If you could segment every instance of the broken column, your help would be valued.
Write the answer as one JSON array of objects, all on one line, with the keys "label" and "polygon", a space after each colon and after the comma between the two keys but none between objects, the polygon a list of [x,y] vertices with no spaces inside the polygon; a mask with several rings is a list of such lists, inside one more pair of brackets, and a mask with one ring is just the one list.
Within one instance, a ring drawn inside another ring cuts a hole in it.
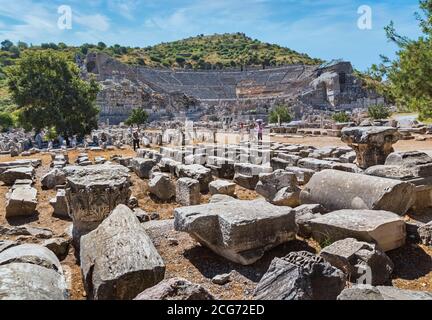
[{"label": "broken column", "polygon": [[295,212],[289,207],[277,207],[263,200],[243,201],[233,199],[233,200],[175,209],[175,230],[189,233],[192,237],[218,254],[231,261],[245,265],[252,264],[261,258],[266,251],[285,242],[295,239],[297,228],[295,221]]},{"label": "broken column", "polygon": [[382,251],[389,251],[400,247],[405,244],[406,236],[406,226],[404,220],[394,213],[380,210],[339,210],[320,216],[309,221],[312,232],[313,238],[321,243],[331,243],[348,238],[353,238],[358,240],[377,244]]},{"label": "broken column", "polygon": [[417,215],[428,211],[432,206],[432,158],[424,152],[414,151],[410,151],[408,152],[395,152],[389,155],[384,165],[379,165],[368,168],[365,173],[369,175],[409,182],[416,186],[416,201],[414,204],[412,209]]},{"label": "broken column", "polygon": [[83,235],[95,229],[110,213],[118,204],[127,204],[131,194],[130,187],[130,176],[127,168],[119,165],[105,165],[77,166],[71,166],[64,168],[67,176],[66,196],[69,204],[73,223],[73,234],[75,245],[79,244],[79,238]]},{"label": "broken column", "polygon": [[414,185],[410,183],[401,181],[333,170],[324,170],[314,175],[300,194],[300,199],[302,204],[320,204],[329,210],[350,209],[361,209],[384,210],[394,212],[402,215],[406,213],[415,202],[416,197]]},{"label": "broken column", "polygon": [[394,151],[392,145],[396,143],[400,138],[401,136],[397,129],[392,127],[350,127],[342,129],[342,141],[348,144],[356,153],[357,157],[356,164],[363,169],[376,165],[384,164],[388,155]]}]

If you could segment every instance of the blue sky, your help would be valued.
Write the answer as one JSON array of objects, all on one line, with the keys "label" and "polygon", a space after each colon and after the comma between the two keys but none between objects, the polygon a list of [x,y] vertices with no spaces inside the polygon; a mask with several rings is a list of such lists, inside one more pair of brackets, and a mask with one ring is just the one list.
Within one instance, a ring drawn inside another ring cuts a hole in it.
[{"label": "blue sky", "polygon": [[[63,42],[73,45],[79,45],[86,42],[95,43],[102,41],[110,45],[115,43],[132,46],[145,46],[179,39],[200,34],[209,34],[231,32],[243,32],[252,37],[266,42],[275,43],[326,60],[341,58],[351,61],[357,69],[364,70],[372,64],[379,62],[379,55],[384,54],[392,57],[397,47],[386,41],[383,29],[392,19],[401,33],[410,37],[416,37],[420,34],[413,13],[418,10],[418,0],[380,0],[376,1],[356,0],[173,0],[35,0],[0,0],[0,39],[20,40],[36,44],[44,42]],[[57,27],[57,22],[60,16],[57,11],[60,5],[69,5],[72,10],[72,30],[62,30]],[[356,24],[360,16],[357,11],[361,5],[369,5],[372,10],[372,30],[360,30]]]}]

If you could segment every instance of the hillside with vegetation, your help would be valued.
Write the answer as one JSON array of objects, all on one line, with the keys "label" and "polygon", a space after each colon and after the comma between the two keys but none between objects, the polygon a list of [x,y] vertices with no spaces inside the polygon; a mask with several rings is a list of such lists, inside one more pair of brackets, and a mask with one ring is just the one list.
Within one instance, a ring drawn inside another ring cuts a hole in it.
[{"label": "hillside with vegetation", "polygon": [[[281,46],[262,42],[251,38],[242,33],[233,34],[218,34],[206,36],[202,35],[168,43],[162,43],[154,46],[143,48],[134,48],[117,45],[109,46],[102,42],[95,44],[84,44],[78,47],[70,46],[63,43],[46,43],[36,46],[31,46],[23,42],[13,43],[7,40],[1,42],[0,59],[0,112],[12,112],[15,108],[11,95],[7,87],[6,74],[5,68],[16,64],[18,59],[30,51],[46,51],[51,50],[62,54],[72,61],[78,56],[83,58],[90,52],[103,52],[115,58],[124,63],[155,68],[191,69],[198,70],[242,69],[251,67],[262,68],[296,64],[317,65],[323,63],[323,61]],[[357,76],[362,80],[363,86],[384,93],[386,86],[374,78],[363,73],[357,72]]]},{"label": "hillside with vegetation", "polygon": [[242,33],[215,35],[206,36],[202,35],[168,43],[164,43],[144,48],[135,48],[118,45],[108,46],[102,42],[95,44],[84,44],[79,47],[69,46],[63,43],[46,43],[36,46],[31,46],[24,42],[13,43],[8,40],[1,41],[0,60],[0,111],[10,112],[15,108],[7,87],[5,68],[15,64],[24,53],[32,50],[41,51],[52,50],[61,52],[73,61],[77,55],[83,57],[90,52],[103,52],[127,64],[145,66],[154,68],[201,69],[205,70],[235,68],[239,69],[247,67],[265,67],[295,64],[305,64],[310,65],[323,63],[321,59],[314,59],[305,54],[299,53],[293,50],[276,45],[262,42],[251,38]]},{"label": "hillside with vegetation", "polygon": [[199,69],[209,69],[240,68],[243,66],[254,66],[259,67],[289,65],[292,64],[319,64],[323,62],[318,59],[314,59],[305,54],[299,53],[293,50],[273,44],[266,43],[248,37],[244,34],[240,33],[228,34],[206,36],[202,35],[168,43],[162,43],[158,45],[141,49],[130,50],[129,54],[121,56],[120,59],[127,63],[138,64],[153,67],[161,67]]}]

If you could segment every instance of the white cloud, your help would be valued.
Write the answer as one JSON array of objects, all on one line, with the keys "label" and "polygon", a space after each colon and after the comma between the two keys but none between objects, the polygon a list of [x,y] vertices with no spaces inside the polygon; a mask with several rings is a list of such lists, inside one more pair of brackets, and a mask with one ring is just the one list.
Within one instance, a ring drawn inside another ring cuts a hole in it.
[{"label": "white cloud", "polygon": [[138,0],[108,0],[108,7],[112,12],[120,14],[120,15],[129,20],[134,20],[135,18],[134,13],[135,15],[135,10],[140,3],[142,2]]},{"label": "white cloud", "polygon": [[100,14],[92,15],[82,15],[78,13],[74,13],[76,14],[73,14],[73,21],[80,25],[85,27],[91,30],[102,31],[107,31],[110,27],[109,19],[105,16]]}]

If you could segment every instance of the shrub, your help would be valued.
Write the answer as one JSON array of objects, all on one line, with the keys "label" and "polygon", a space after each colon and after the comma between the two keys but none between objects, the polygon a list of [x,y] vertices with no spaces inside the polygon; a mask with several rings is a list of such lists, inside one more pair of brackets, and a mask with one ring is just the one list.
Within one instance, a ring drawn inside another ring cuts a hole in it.
[{"label": "shrub", "polygon": [[336,122],[341,123],[345,123],[350,121],[350,117],[346,112],[342,111],[341,112],[335,113],[332,117],[332,119]]},{"label": "shrub", "polygon": [[277,105],[270,113],[269,118],[269,122],[272,123],[278,123],[279,121],[282,123],[292,122],[292,117],[289,110],[288,106],[284,105]]},{"label": "shrub", "polygon": [[370,118],[377,120],[383,119],[387,119],[391,114],[390,109],[383,104],[377,104],[379,105],[370,106],[368,109],[368,114]]}]

